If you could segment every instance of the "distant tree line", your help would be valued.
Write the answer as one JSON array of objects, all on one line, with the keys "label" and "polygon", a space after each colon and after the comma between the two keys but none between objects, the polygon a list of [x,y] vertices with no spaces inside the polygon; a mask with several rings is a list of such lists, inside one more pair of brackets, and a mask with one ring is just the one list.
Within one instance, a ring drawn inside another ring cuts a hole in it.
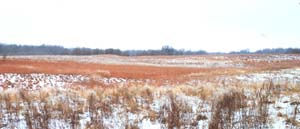
[{"label": "distant tree line", "polygon": [[254,53],[256,53],[261,54],[259,53],[271,54],[276,53],[291,54],[299,54],[300,53],[300,49],[298,48],[285,48],[287,49],[281,48],[277,48],[275,49],[267,49],[259,50]]},{"label": "distant tree line", "polygon": [[258,50],[254,52],[250,52],[250,50],[248,49],[241,50],[236,52],[231,52],[228,54],[300,54],[300,49],[298,48],[271,48],[273,49],[269,48],[265,48],[267,49]]},{"label": "distant tree line", "polygon": [[[228,54],[220,52],[216,53],[209,53],[203,50],[193,51],[181,49],[174,49],[173,47],[169,46],[164,46],[160,49],[154,50],[124,50],[109,48],[110,49],[105,49],[77,48],[66,48],[61,46],[49,45],[41,45],[37,46],[31,45],[16,45],[4,44],[0,43],[0,53],[3,57],[9,55],[92,55],[109,54],[125,56],[133,56],[154,55],[192,55],[213,54]],[[253,52],[250,52],[249,49],[245,49],[240,51],[234,52],[229,52],[229,54],[293,54],[300,53],[300,49],[298,48],[278,48],[274,49],[264,49]]]},{"label": "distant tree line", "polygon": [[194,55],[207,54],[207,52],[202,50],[196,51],[187,51],[183,49],[179,50],[175,49],[170,46],[164,46],[160,49],[156,50],[125,50],[123,51],[119,49],[115,49],[111,48],[107,49],[101,49],[81,48],[65,48],[61,46],[45,45],[36,46],[32,45],[17,45],[1,44],[0,42],[0,54],[3,55],[92,55],[109,54],[125,56],[132,56],[153,55]]},{"label": "distant tree line", "polygon": [[63,47],[59,46],[39,45],[41,46],[25,45],[14,45],[0,44],[0,54],[5,55],[52,55],[67,54],[69,50]]}]

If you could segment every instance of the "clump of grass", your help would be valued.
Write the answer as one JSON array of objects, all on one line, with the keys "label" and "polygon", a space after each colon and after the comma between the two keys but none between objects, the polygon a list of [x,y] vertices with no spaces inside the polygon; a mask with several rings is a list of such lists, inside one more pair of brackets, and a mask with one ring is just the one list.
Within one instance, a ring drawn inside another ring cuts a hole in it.
[{"label": "clump of grass", "polygon": [[26,124],[29,129],[33,129],[34,127],[33,128],[33,123],[32,119],[33,117],[31,113],[31,110],[29,109],[33,109],[32,104],[32,99],[29,95],[27,91],[23,90],[22,89],[19,93],[21,98],[25,103],[24,105],[26,105],[25,109],[25,113],[24,113]]},{"label": "clump of grass", "polygon": [[[222,95],[216,102],[217,103],[213,103],[212,110],[213,111],[212,116],[211,122],[209,123],[209,127],[210,129],[227,128],[236,128],[238,121],[235,112],[240,112],[244,108],[247,106],[246,103],[247,98],[244,94],[243,92],[237,91],[229,91],[229,92]],[[241,122],[243,121],[242,119]]]},{"label": "clump of grass", "polygon": [[170,109],[166,112],[168,112],[167,124],[169,129],[172,128],[180,128],[182,123],[181,124],[180,117],[180,107],[177,105],[175,96],[173,95],[175,94],[169,93],[168,95],[170,102],[170,107],[167,109]]},{"label": "clump of grass", "polygon": [[86,124],[87,128],[97,128],[102,129],[104,128],[103,117],[106,116],[104,112],[109,113],[107,112],[111,112],[110,108],[106,105],[103,105],[103,103],[100,103],[102,102],[98,100],[97,96],[93,93],[92,92],[88,98],[88,110],[90,118],[91,121]]}]

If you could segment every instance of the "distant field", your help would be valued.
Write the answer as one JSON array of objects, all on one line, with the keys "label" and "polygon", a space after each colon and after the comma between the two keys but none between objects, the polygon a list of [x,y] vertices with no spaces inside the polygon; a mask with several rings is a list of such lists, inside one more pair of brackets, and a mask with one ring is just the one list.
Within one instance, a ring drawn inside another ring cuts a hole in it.
[{"label": "distant field", "polygon": [[300,55],[285,54],[275,55],[262,55],[251,54],[247,55],[213,55],[191,56],[136,56],[130,57],[109,55],[89,56],[9,56],[5,59],[0,60],[0,85],[1,89],[0,98],[0,128],[152,128],[208,128],[212,129],[223,128],[300,128],[300,84]]}]

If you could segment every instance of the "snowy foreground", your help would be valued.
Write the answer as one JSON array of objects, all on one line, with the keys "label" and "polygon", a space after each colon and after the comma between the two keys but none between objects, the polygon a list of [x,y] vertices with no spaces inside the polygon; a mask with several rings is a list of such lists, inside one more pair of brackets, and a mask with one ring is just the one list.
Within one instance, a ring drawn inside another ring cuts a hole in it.
[{"label": "snowy foreground", "polygon": [[[1,88],[0,99],[0,128],[7,129],[16,128],[20,129],[31,128],[108,128],[122,129],[123,128],[141,128],[145,129],[166,128],[273,128],[281,129],[288,128],[300,128],[300,69],[287,69],[283,70],[259,72],[240,75],[224,76],[217,76],[212,82],[204,81],[200,83],[189,83],[177,85],[152,86],[146,84],[132,85],[128,86],[129,82],[137,82],[140,80],[128,80],[120,78],[93,78],[89,76],[75,75],[24,74],[0,74],[0,84]],[[91,85],[90,81],[99,86],[88,87],[85,85]]]}]

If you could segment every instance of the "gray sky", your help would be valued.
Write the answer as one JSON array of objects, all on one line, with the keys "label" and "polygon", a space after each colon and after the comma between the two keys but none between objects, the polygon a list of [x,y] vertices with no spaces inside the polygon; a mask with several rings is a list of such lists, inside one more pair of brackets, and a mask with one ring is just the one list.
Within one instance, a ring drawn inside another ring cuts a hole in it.
[{"label": "gray sky", "polygon": [[209,51],[221,51],[225,52],[247,48],[254,50],[263,48],[288,47],[300,47],[300,0],[0,0],[0,43],[32,44],[36,45],[43,44],[62,45],[66,47],[116,48],[125,49],[158,49],[165,45],[170,45],[178,49],[182,48],[194,50],[203,49]]}]

